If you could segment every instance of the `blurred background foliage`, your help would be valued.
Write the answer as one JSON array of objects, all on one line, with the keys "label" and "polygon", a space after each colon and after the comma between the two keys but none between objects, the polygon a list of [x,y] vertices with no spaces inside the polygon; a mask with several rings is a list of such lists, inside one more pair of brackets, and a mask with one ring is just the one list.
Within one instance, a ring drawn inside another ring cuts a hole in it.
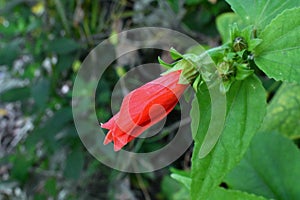
[{"label": "blurred background foliage", "polygon": [[[215,21],[217,15],[231,10],[225,1],[211,0],[137,0],[70,0],[66,1],[54,0],[0,0],[0,154],[0,199],[152,199],[174,199],[172,194],[180,189],[179,184],[169,177],[171,166],[155,172],[144,174],[127,174],[113,170],[103,165],[91,156],[84,148],[78,136],[73,123],[71,106],[72,86],[78,70],[85,57],[95,46],[108,37],[115,33],[137,27],[151,26],[166,27],[182,32],[196,39],[199,43],[209,46],[215,46],[220,44],[220,38],[216,30]],[[97,99],[97,113],[100,121],[105,121],[111,116],[110,105],[110,94],[115,83],[124,72],[138,63],[157,62],[157,55],[162,52],[143,51],[129,60],[114,63],[112,67],[105,73]],[[191,149],[171,165],[180,169],[188,169],[190,164]],[[148,150],[164,145],[163,141],[144,145]]]}]

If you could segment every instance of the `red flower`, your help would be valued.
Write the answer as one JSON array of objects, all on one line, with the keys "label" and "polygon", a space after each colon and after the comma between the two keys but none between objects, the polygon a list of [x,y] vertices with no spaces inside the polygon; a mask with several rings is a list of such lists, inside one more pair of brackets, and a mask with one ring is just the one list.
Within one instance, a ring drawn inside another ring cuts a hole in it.
[{"label": "red flower", "polygon": [[164,118],[168,114],[170,113],[177,103],[180,97],[188,85],[178,83],[181,74],[181,70],[171,72],[140,87],[134,90],[127,95],[124,98],[119,112],[107,122],[101,125],[102,128],[109,129],[109,131],[104,141],[104,144],[114,141],[114,150],[118,151],[129,142],[140,135],[144,131]]}]

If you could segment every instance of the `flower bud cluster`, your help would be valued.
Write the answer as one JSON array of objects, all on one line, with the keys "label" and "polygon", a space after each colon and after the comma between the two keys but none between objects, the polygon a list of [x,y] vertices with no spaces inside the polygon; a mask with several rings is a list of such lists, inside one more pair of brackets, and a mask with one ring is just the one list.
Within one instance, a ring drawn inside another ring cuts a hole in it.
[{"label": "flower bud cluster", "polygon": [[240,31],[236,24],[232,26],[230,35],[231,37],[230,42],[219,47],[208,50],[198,55],[190,53],[186,54],[181,54],[171,47],[170,51],[171,57],[176,61],[171,64],[166,63],[159,58],[160,64],[168,68],[168,71],[163,74],[166,74],[178,70],[182,70],[182,72],[179,81],[180,84],[191,84],[196,91],[201,83],[205,82],[210,85],[214,85],[220,81],[220,88],[221,92],[226,93],[234,81],[238,80],[243,80],[252,75],[254,71],[252,65],[254,65],[253,60],[254,57],[252,52],[255,47],[260,44],[261,40],[253,37],[253,28],[250,26]]}]

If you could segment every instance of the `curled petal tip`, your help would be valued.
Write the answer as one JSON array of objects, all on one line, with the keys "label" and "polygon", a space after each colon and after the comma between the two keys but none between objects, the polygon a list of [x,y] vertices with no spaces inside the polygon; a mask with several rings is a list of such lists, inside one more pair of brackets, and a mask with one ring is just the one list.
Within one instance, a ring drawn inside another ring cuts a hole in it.
[{"label": "curled petal tip", "polygon": [[106,145],[111,142],[112,142],[113,138],[112,134],[110,131],[106,136],[104,140],[103,144]]},{"label": "curled petal tip", "polygon": [[107,129],[111,129],[110,128],[107,124],[108,123],[100,123],[101,128]]},{"label": "curled petal tip", "polygon": [[100,123],[101,128],[108,129],[112,129],[114,125],[114,120],[116,119],[112,118],[110,120],[104,123]]},{"label": "curled petal tip", "polygon": [[124,146],[128,143],[121,140],[118,139],[120,138],[114,138],[114,151],[118,151],[124,147]]},{"label": "curled petal tip", "polygon": [[116,152],[122,149],[122,146],[120,146],[114,145],[114,151],[116,151]]},{"label": "curled petal tip", "polygon": [[112,141],[113,140],[111,140],[106,137],[103,143],[105,145],[106,145]]}]

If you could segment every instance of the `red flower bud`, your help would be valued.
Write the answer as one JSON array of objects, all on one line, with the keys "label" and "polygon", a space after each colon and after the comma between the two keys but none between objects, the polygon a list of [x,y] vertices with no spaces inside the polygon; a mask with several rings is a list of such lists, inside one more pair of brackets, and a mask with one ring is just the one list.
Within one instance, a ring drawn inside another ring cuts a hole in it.
[{"label": "red flower bud", "polygon": [[164,118],[176,105],[179,99],[188,85],[186,84],[179,84],[178,82],[181,74],[181,70],[171,72],[140,87],[134,90],[125,96],[121,105],[120,111],[107,122],[101,125],[102,128],[109,129],[109,131],[104,141],[104,144],[114,141],[114,150],[118,151],[129,142],[140,135],[144,131]]}]

